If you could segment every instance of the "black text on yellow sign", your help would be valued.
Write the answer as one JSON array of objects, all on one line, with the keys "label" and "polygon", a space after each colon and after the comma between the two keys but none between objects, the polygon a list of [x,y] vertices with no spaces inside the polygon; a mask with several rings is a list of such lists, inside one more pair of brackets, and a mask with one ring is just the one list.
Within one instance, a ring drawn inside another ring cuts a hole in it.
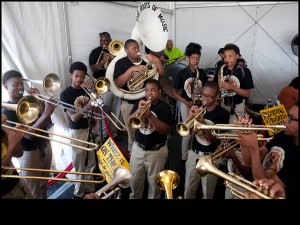
[{"label": "black text on yellow sign", "polygon": [[[284,124],[284,120],[287,116],[287,113],[285,108],[284,105],[278,105],[280,106],[276,106],[269,108],[261,110],[260,111],[261,117],[262,115],[263,120],[266,125],[282,125]],[[285,129],[279,128],[271,128],[274,130],[274,134],[276,134],[284,130]],[[273,134],[272,132],[268,131],[270,136],[274,135]]]},{"label": "black text on yellow sign", "polygon": [[106,177],[106,182],[109,183],[114,177],[114,169],[119,166],[123,166],[127,168],[129,171],[129,163],[121,152],[111,138],[109,138],[101,147],[97,152],[97,155],[99,163],[99,168],[101,171]]}]

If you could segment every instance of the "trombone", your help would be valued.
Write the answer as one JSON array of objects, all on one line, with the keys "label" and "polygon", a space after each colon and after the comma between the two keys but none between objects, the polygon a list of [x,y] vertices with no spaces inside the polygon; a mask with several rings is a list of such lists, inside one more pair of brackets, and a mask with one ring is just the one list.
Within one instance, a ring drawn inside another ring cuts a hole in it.
[{"label": "trombone", "polygon": [[104,182],[106,178],[104,177],[106,176],[100,173],[96,173],[78,172],[74,172],[58,170],[37,169],[29,168],[19,168],[11,167],[1,166],[1,169],[4,170],[19,170],[30,171],[47,172],[51,173],[52,172],[57,173],[74,174],[85,175],[89,175],[101,177],[101,179],[99,180],[83,180],[73,179],[63,178],[49,177],[33,176],[13,175],[5,174],[1,174],[2,177],[9,178],[18,178],[35,179],[54,180],[61,181],[78,182],[91,183],[95,183],[99,184]]},{"label": "trombone", "polygon": [[165,190],[167,199],[173,199],[173,196],[172,189],[174,189],[178,186],[180,181],[180,177],[178,173],[174,171],[170,170],[164,170],[157,174],[155,178],[155,182],[159,187],[160,189]]},{"label": "trombone", "polygon": [[[221,130],[240,130],[245,132],[260,131],[269,131],[274,134],[276,132],[272,129],[284,129],[287,127],[284,125],[253,125],[253,127],[248,127],[240,125],[230,124],[220,124],[210,125],[202,124],[196,121],[194,123],[194,129],[196,133],[200,130],[212,130],[212,134],[218,138],[221,139],[238,139],[238,135],[237,134],[229,133],[220,133]],[[259,134],[257,136],[259,141],[260,140],[266,140],[266,141],[270,140],[274,137],[272,136],[268,138],[264,138],[263,135]]]},{"label": "trombone", "polygon": [[[100,108],[107,118],[109,118],[112,123],[116,126],[116,128],[122,131],[126,131],[126,127],[111,111],[105,104],[104,106],[103,100],[95,93],[86,87],[84,87],[81,83],[81,86],[90,97],[92,100],[93,98],[92,106]],[[112,119],[109,115],[112,115],[117,122],[117,123]],[[118,122],[120,125],[119,127],[118,123],[117,125]]]},{"label": "trombone", "polygon": [[144,113],[146,112],[149,107],[151,107],[151,97],[149,97],[147,101],[146,101],[143,109],[139,111],[136,115],[131,117],[129,120],[129,124],[132,128],[136,129],[140,129],[138,128],[142,127],[143,123],[143,119],[141,118]]},{"label": "trombone", "polygon": [[[184,137],[190,135],[190,130],[194,125],[196,120],[201,114],[203,117],[206,112],[206,108],[204,107],[202,110],[195,114],[189,117],[182,123],[178,123],[176,126],[176,130],[180,135]],[[205,105],[204,103],[203,106]]]},{"label": "trombone", "polygon": [[53,73],[49,73],[51,74],[46,75],[44,79],[42,80],[33,80],[22,78],[23,81],[27,81],[32,83],[36,83],[43,84],[43,89],[48,95],[53,96],[60,88],[60,81],[59,76]]},{"label": "trombone", "polygon": [[[108,44],[110,45],[106,46],[105,45],[102,47],[102,51],[101,51],[96,63],[97,64],[98,64],[101,57],[104,52],[104,50],[108,50],[111,55],[116,56],[122,52],[124,51],[124,45],[122,41],[118,40],[113,40]],[[108,60],[103,64],[104,68],[107,68],[108,66]]]},{"label": "trombone", "polygon": [[97,79],[90,75],[86,73],[87,76],[91,78],[94,82],[94,89],[97,93],[97,94],[101,95],[105,93],[109,90],[110,84],[110,83],[109,79],[105,78],[106,77],[101,77],[98,79]]},{"label": "trombone", "polygon": [[[113,195],[114,194],[116,194],[116,197],[114,198],[119,199],[120,197],[120,189],[119,187],[113,188],[117,185],[118,185],[122,188],[127,188],[130,186],[131,182],[131,175],[129,171],[126,167],[122,166],[119,166],[114,169],[114,177],[110,182],[95,193],[96,194],[103,199],[107,199]],[[113,189],[108,193],[106,193],[107,189],[108,191],[109,189]],[[104,195],[102,198],[101,195]]]},{"label": "trombone", "polygon": [[209,173],[218,176],[222,178],[226,181],[225,184],[230,188],[232,193],[238,197],[240,198],[244,198],[244,193],[241,192],[237,190],[232,186],[231,185],[230,187],[228,182],[230,182],[251,192],[259,196],[264,199],[266,199],[279,198],[275,196],[269,196],[268,193],[259,186],[254,185],[253,183],[235,174],[231,173],[227,174],[215,168],[213,160],[215,160],[210,156],[212,155],[206,155],[201,157],[200,157],[198,163],[197,161],[196,169],[197,173],[201,176],[203,176]]},{"label": "trombone", "polygon": [[24,127],[44,133],[48,134],[52,134],[53,136],[57,136],[68,139],[78,142],[82,144],[87,144],[93,146],[92,148],[89,148],[74,144],[72,144],[44,136],[39,134],[14,127],[8,125],[2,124],[0,125],[3,127],[14,130],[19,131],[35,136],[49,140],[51,140],[67,145],[71,146],[76,147],[83,150],[91,151],[95,150],[99,147],[98,144],[93,143],[81,140],[58,134],[41,129],[32,127],[27,125],[36,121],[39,115],[40,110],[39,109],[39,105],[35,97],[31,96],[25,96],[20,99],[20,100],[18,104],[7,104],[7,105],[2,103],[2,107],[9,108],[7,109],[16,111],[18,119],[24,124],[17,123],[7,120],[6,123],[8,123],[16,125],[20,124]]}]

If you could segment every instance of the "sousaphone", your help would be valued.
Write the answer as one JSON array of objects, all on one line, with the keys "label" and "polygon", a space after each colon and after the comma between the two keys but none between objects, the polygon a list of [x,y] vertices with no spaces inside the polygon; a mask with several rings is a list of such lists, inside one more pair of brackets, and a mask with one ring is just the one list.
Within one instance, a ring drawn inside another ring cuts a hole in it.
[{"label": "sousaphone", "polygon": [[[161,12],[153,3],[146,2],[139,5],[137,9],[136,20],[136,24],[131,33],[131,38],[136,40],[139,43],[140,49],[142,44],[143,44],[153,51],[159,52],[164,49],[168,38],[168,30],[166,22]],[[107,69],[106,74],[106,78],[109,79],[111,84],[110,89],[113,94],[123,99],[130,100],[135,100],[143,98],[145,96],[144,87],[138,90],[132,91],[125,90],[121,88],[117,87],[113,81],[113,77],[115,65],[116,62],[120,59],[127,56],[126,52],[122,52],[112,60]],[[160,75],[156,71],[154,78],[158,80]],[[142,55],[141,58],[148,63],[148,61],[145,56]]]}]

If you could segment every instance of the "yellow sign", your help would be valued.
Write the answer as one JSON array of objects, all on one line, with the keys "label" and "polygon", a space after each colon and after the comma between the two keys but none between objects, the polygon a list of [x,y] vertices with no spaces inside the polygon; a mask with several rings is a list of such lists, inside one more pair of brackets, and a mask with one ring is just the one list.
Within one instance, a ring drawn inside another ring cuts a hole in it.
[{"label": "yellow sign", "polygon": [[[262,115],[263,120],[266,125],[282,125],[284,124],[284,120],[287,116],[287,113],[285,108],[284,105],[278,105],[280,106],[276,106],[269,108],[261,110],[260,111],[261,117]],[[271,128],[274,130],[274,134],[276,134],[284,130],[283,128]],[[268,131],[270,136],[274,135],[273,134],[272,132]]]},{"label": "yellow sign", "polygon": [[111,138],[109,138],[101,147],[97,152],[98,162],[99,160],[99,168],[101,171],[106,177],[107,184],[108,183],[114,178],[114,169],[119,166],[123,166],[127,168],[129,171],[129,164],[126,159],[115,144]]}]

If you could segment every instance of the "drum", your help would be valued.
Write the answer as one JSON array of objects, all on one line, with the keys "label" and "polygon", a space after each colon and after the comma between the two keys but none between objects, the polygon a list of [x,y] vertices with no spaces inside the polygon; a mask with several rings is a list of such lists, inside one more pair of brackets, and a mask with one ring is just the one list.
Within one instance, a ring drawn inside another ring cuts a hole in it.
[{"label": "drum", "polygon": [[183,63],[179,62],[175,62],[175,63],[167,65],[165,68],[165,74],[171,85],[173,87],[174,82],[176,77],[180,71],[186,68],[188,68],[186,67],[188,66]]}]

